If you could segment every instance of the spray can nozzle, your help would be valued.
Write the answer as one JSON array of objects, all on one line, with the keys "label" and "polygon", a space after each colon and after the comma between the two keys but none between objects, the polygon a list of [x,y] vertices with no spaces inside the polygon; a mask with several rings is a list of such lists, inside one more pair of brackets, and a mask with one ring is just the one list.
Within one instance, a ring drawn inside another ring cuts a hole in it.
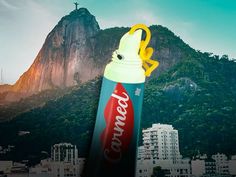
[{"label": "spray can nozzle", "polygon": [[137,30],[132,34],[131,34],[128,32],[121,37],[119,45],[118,50],[114,51],[112,59],[113,61],[124,64],[137,64],[142,65],[142,61],[137,59],[138,58],[140,58],[138,54],[139,53],[140,45],[142,34],[142,30]]}]

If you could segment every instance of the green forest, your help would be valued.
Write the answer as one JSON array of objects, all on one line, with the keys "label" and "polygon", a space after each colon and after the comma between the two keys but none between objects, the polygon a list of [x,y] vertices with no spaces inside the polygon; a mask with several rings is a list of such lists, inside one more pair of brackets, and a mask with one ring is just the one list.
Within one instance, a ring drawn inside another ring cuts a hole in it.
[{"label": "green forest", "polygon": [[[217,152],[221,152],[229,155],[236,154],[236,63],[234,59],[229,59],[226,54],[221,57],[208,53],[202,53],[191,48],[167,29],[159,26],[154,26],[150,28],[154,37],[150,44],[158,51],[164,50],[166,53],[154,53],[157,58],[162,55],[161,64],[166,64],[165,69],[158,68],[153,77],[146,81],[142,116],[141,129],[149,127],[154,123],[163,123],[173,125],[179,132],[180,152],[185,157],[191,157],[199,152],[211,155]],[[87,155],[93,131],[97,109],[102,77],[99,77],[86,83],[66,89],[65,91],[59,90],[53,90],[44,92],[33,96],[14,104],[9,108],[0,108],[1,116],[11,116],[7,121],[0,123],[0,134],[1,146],[14,145],[15,147],[12,152],[5,155],[0,155],[0,159],[11,159],[16,160],[29,159],[32,163],[36,163],[42,158],[50,156],[50,149],[53,144],[61,142],[67,142],[78,145],[79,155],[83,157]],[[124,28],[112,28],[100,32],[102,37],[97,36],[97,41],[106,40],[109,45],[112,41],[111,34],[115,33],[117,39],[128,29]],[[95,49],[101,56],[105,56],[105,53],[112,53],[108,45],[106,50],[104,50],[96,44]],[[165,56],[172,52],[167,51],[172,51],[173,56],[177,56],[171,61],[165,62]],[[31,133],[22,136],[18,133],[21,131],[26,131]],[[104,65],[104,61],[97,61],[98,65]]]},{"label": "green forest", "polygon": [[[150,127],[152,123],[163,123],[172,124],[175,128],[179,130],[180,146],[181,153],[185,156],[190,157],[199,152],[203,153],[212,154],[218,152],[222,152],[228,155],[236,153],[236,135],[236,77],[236,63],[225,56],[219,58],[208,53],[204,53],[196,52],[194,56],[185,59],[159,77],[151,79],[146,83],[142,119],[142,128]],[[99,92],[102,78],[99,77],[83,85],[71,88],[68,93],[60,98],[48,102],[43,106],[19,115],[10,121],[0,124],[0,133],[1,143],[15,145],[15,150],[5,158],[13,158],[19,160],[23,158],[34,159],[43,158],[42,151],[50,152],[51,145],[60,142],[70,142],[78,146],[80,156],[86,156],[88,152],[90,142],[93,130],[99,96]],[[18,135],[18,131],[28,131],[31,133],[22,137]]]}]

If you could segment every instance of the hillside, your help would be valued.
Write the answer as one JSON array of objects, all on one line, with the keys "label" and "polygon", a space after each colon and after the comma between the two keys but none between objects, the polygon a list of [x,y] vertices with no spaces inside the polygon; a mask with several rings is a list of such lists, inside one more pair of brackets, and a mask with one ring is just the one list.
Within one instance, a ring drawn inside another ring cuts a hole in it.
[{"label": "hillside", "polygon": [[[20,101],[0,107],[0,121],[5,121],[0,124],[0,146],[14,145],[15,149],[6,155],[0,154],[0,159],[12,159],[16,160],[29,159],[32,163],[39,160],[42,156],[42,151],[50,152],[51,145],[61,142],[70,142],[77,145],[81,156],[86,156],[88,151],[96,114],[102,74],[105,66],[110,60],[113,51],[117,48],[120,37],[130,28],[118,27],[101,30],[94,16],[86,9],[82,8],[77,11],[73,11],[68,15],[63,17],[48,36],[42,48],[30,68],[22,76],[14,86],[0,86],[0,105],[10,101]],[[180,145],[181,153],[185,156],[192,156],[198,152],[210,154],[217,152],[222,152],[228,155],[236,153],[236,129],[236,65],[235,60],[231,60],[226,56],[218,57],[211,54],[198,52],[191,48],[172,32],[163,26],[151,25],[152,38],[150,44],[155,50],[153,58],[158,60],[161,64],[147,81],[145,90],[142,119],[142,128],[150,127],[152,123],[169,123],[179,130]],[[29,133],[22,136],[21,131]]]},{"label": "hillside", "polygon": [[[59,98],[74,88],[73,87],[69,88],[63,89],[45,90],[37,94],[34,94],[28,97],[20,99],[18,102],[14,102],[6,104],[6,103],[0,106],[0,123],[6,121],[8,121],[12,119],[16,116],[20,114],[31,110],[38,107],[42,107],[47,102],[51,100],[55,100]],[[14,97],[16,93],[12,93],[8,92],[8,96],[11,94],[12,97]],[[7,93],[2,93],[2,95],[5,95]],[[0,95],[1,97],[1,93]]]},{"label": "hillside", "polygon": [[[160,65],[157,70],[154,71],[151,78],[156,78],[162,73],[168,70],[173,66],[183,59],[194,53],[194,50],[182,41],[179,37],[175,36],[173,32],[162,26],[155,25],[150,27],[152,32],[152,36],[151,45],[155,50],[153,58],[158,59]],[[90,55],[95,57],[92,57],[91,62],[95,64],[95,68],[100,68],[102,72],[106,63],[108,63],[113,52],[118,46],[119,40],[124,33],[128,31],[128,28],[120,28],[116,27],[99,31],[94,37],[94,47]],[[29,97],[25,99],[21,99],[21,105],[17,102],[10,104],[9,100],[24,98],[24,94],[17,92],[6,92],[4,93],[0,93],[0,102],[5,99],[5,105],[0,107],[0,121],[8,120],[13,118],[17,114],[33,108],[37,107],[37,104],[31,105],[31,100],[38,99],[35,95],[39,94],[44,95],[39,92],[33,93],[34,97]],[[65,94],[70,87],[62,87],[56,87],[53,89],[48,89],[44,91],[50,92],[50,95],[56,93],[59,89],[61,93],[60,95],[63,95],[63,89]],[[79,86],[81,83],[78,79],[78,83],[74,86]],[[51,100],[46,98],[42,101],[44,104],[47,100]],[[8,100],[8,105],[6,105],[6,100]],[[40,101],[39,106],[43,104]],[[24,106],[17,106],[22,105],[23,102]],[[90,78],[93,79],[94,76]]]},{"label": "hillside", "polygon": [[[85,8],[81,8],[73,11],[68,15],[64,16],[52,30],[48,35],[42,47],[30,67],[17,81],[14,85],[5,87],[0,85],[0,104],[4,104],[17,101],[28,96],[39,93],[46,90],[62,89],[80,84],[88,81],[102,74],[105,66],[111,58],[113,52],[117,49],[121,36],[129,30],[129,28],[113,28],[101,30],[98,23],[93,15]],[[180,61],[193,50],[179,38],[166,28],[161,26],[151,26],[152,35],[152,39],[150,44],[155,50],[153,57],[158,59],[160,62],[160,68],[151,77],[156,77]]]},{"label": "hillside", "polygon": [[[212,154],[218,152],[222,152],[229,155],[236,153],[236,136],[236,132],[235,128],[236,124],[236,78],[234,77],[236,73],[236,63],[230,60],[225,56],[219,59],[217,56],[211,56],[207,53],[194,52],[191,56],[187,57],[168,71],[164,73],[158,78],[153,78],[146,83],[142,120],[142,128],[148,127],[153,123],[159,122],[172,124],[175,128],[179,130],[180,145],[181,153],[185,156],[191,156],[195,154],[199,151],[203,153]],[[101,81],[100,77],[79,87],[75,87],[71,92],[56,100],[48,102],[47,104],[40,108],[35,109],[18,116],[12,121],[0,124],[0,135],[1,143],[6,144],[12,144],[16,145],[16,151],[11,155],[16,158],[39,156],[41,151],[49,151],[51,145],[62,141],[74,143],[79,147],[81,156],[86,155],[93,130]],[[30,134],[25,136],[17,136],[19,130],[30,131]]]},{"label": "hillside", "polygon": [[[51,145],[60,142],[69,142],[77,144],[80,151],[80,155],[85,155],[87,152],[88,145],[93,128],[94,118],[96,111],[100,85],[100,78],[80,86],[75,87],[62,97],[48,102],[43,106],[22,114],[18,116],[14,119],[8,122],[0,123],[0,133],[1,145],[9,145],[7,144],[15,145],[15,151],[5,157],[0,155],[0,159],[12,159],[19,160],[23,158],[32,159],[36,157],[40,157],[42,151],[50,152]],[[28,131],[31,133],[22,137],[18,135],[19,131]]]},{"label": "hillside", "polygon": [[236,62],[228,60],[227,55],[220,58],[217,56],[211,56],[207,53],[196,53],[196,54],[186,59],[158,78],[150,81],[145,93],[145,96],[143,112],[143,118],[142,127],[149,127],[154,122],[169,123],[179,130],[180,140],[180,148],[184,156],[185,155],[192,155],[198,152],[198,150],[203,153],[212,154],[218,152],[222,152],[230,155],[236,153],[235,145],[236,145],[236,90],[236,78],[234,77],[236,73]]}]

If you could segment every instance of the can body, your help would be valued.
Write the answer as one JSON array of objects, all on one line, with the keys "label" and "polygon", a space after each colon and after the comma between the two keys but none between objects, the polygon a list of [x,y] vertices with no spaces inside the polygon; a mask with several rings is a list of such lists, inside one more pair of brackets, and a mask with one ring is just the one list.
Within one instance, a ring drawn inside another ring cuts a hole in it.
[{"label": "can body", "polygon": [[123,83],[110,80],[105,77],[104,76],[101,90],[99,103],[95,126],[89,157],[86,170],[86,177],[122,177],[134,177],[135,175],[136,152],[138,140],[138,136],[140,127],[140,123],[142,106],[144,89],[144,83]]}]

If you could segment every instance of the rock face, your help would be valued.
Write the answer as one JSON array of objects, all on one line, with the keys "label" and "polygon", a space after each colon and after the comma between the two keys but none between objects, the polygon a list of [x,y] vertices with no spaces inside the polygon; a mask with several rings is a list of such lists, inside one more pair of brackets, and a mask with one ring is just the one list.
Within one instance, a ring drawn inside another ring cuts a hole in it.
[{"label": "rock face", "polygon": [[62,88],[71,86],[75,85],[79,82],[83,82],[93,78],[101,72],[101,71],[94,66],[91,59],[90,53],[92,53],[92,48],[90,43],[91,39],[95,36],[100,29],[98,24],[96,21],[94,16],[90,14],[88,10],[82,7],[81,9],[73,11],[67,16],[63,17],[60,21],[50,33],[47,37],[45,42],[42,48],[38,54],[34,62],[31,66],[28,71],[25,72],[15,84],[13,87],[13,92],[26,92],[30,94],[44,90],[56,88]]},{"label": "rock face", "polygon": [[[44,44],[30,68],[24,73],[14,85],[4,90],[4,92],[8,91],[9,93],[5,95],[4,99],[8,101],[15,101],[22,97],[25,97],[44,90],[69,87],[93,79],[97,76],[102,74],[105,66],[111,58],[113,51],[118,47],[119,41],[122,35],[130,29],[128,28],[118,28],[118,27],[102,30],[100,30],[99,26],[94,16],[90,14],[88,10],[84,8],[80,8],[79,10],[74,10],[68,15],[62,18],[59,22],[49,34],[46,39]],[[179,38],[166,28],[161,26],[151,26],[152,36],[150,45],[155,49],[153,57],[151,57],[160,61],[160,66],[152,75],[152,77],[156,77],[177,63],[182,59],[186,57],[189,50],[193,50]],[[0,86],[0,93],[3,93]]]},{"label": "rock face", "polygon": [[0,94],[5,92],[11,89],[12,87],[12,85],[4,84],[5,85],[0,85]]}]

